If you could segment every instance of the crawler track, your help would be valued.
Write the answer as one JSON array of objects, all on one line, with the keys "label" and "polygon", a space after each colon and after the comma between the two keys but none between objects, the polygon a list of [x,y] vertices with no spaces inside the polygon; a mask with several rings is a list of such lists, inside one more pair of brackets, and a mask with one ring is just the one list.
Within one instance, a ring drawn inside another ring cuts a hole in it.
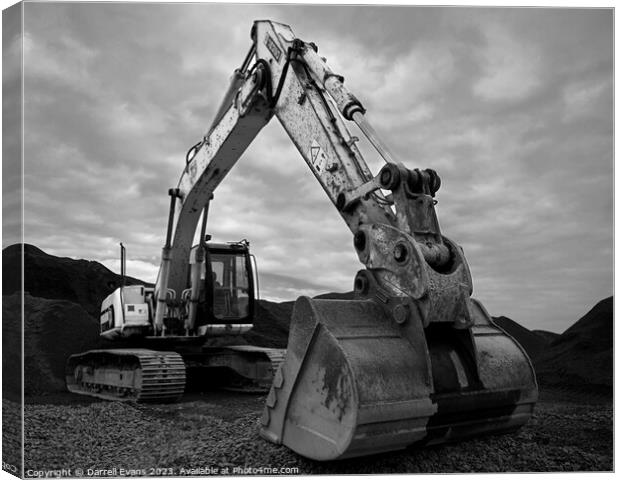
[{"label": "crawler track", "polygon": [[286,349],[269,349],[264,352],[268,355],[272,365],[273,372],[274,376],[280,366],[284,361],[286,353]]},{"label": "crawler track", "polygon": [[[249,345],[243,345],[241,346],[230,346],[226,348],[235,352],[250,354],[257,356],[256,361],[258,361],[258,356],[264,356],[264,360],[268,360],[270,362],[273,375],[276,373],[279,367],[284,361],[286,353],[286,349],[268,348]],[[269,387],[271,383],[271,380],[269,380]]]},{"label": "crawler track", "polygon": [[173,402],[178,400],[185,390],[186,374],[184,361],[177,352],[162,352],[145,349],[113,349],[111,350],[93,350],[69,357],[66,372],[66,382],[68,390],[74,393],[112,400],[151,402]]}]

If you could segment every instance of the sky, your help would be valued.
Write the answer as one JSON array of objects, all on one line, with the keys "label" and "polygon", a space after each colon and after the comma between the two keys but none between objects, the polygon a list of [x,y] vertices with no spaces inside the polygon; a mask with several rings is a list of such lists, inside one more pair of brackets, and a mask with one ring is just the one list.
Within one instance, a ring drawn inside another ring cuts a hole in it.
[{"label": "sky", "polygon": [[[436,208],[443,234],[462,246],[473,276],[474,294],[493,316],[506,315],[528,328],[563,332],[601,299],[613,294],[613,14],[611,9],[468,8],[199,4],[54,3],[25,3],[23,48],[24,96],[24,241],[54,255],[98,261],[118,272],[119,241],[127,247],[129,275],[153,282],[157,274],[165,233],[169,200],[167,189],[176,185],[184,167],[185,152],[201,138],[211,122],[234,69],[240,66],[250,45],[250,28],[255,19],[270,19],[290,25],[298,38],[316,43],[332,69],[346,78],[346,85],[364,103],[369,121],[399,160],[409,168],[434,168],[443,179]],[[216,191],[207,228],[217,242],[248,239],[258,262],[262,298],[280,301],[327,292],[351,290],[355,273],[362,268],[353,249],[351,233],[274,117]],[[15,205],[18,171],[5,170],[3,191],[4,247],[20,240],[11,227],[18,224]],[[375,174],[384,163],[366,142],[361,145],[366,160]],[[5,55],[20,51],[20,36],[5,32]],[[18,143],[7,141],[3,147],[4,163],[19,156]],[[4,71],[5,92],[16,92],[19,75]]]}]

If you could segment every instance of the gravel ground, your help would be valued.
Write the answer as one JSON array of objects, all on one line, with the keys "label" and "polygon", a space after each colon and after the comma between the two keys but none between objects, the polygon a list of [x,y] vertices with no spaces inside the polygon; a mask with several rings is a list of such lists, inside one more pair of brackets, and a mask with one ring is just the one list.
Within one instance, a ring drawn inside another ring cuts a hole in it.
[{"label": "gravel ground", "polygon": [[22,431],[22,412],[21,403],[2,398],[2,452],[3,470],[7,471],[14,474],[20,471],[22,466],[22,456],[20,439]]},{"label": "gravel ground", "polygon": [[76,469],[117,469],[134,470],[135,475],[159,473],[166,475],[200,474],[199,468],[217,468],[219,474],[245,473],[234,468],[287,467],[298,468],[287,473],[311,474],[348,473],[392,473],[550,471],[609,471],[613,469],[613,407],[611,399],[566,391],[542,391],[535,415],[526,427],[513,434],[490,436],[456,444],[409,450],[337,462],[319,463],[302,458],[283,447],[270,444],[259,437],[258,417],[263,407],[264,396],[221,392],[187,395],[181,403],[170,405],[147,405],[85,400],[70,394],[27,399],[25,410],[26,445],[25,470],[45,470],[71,468],[73,476]]}]

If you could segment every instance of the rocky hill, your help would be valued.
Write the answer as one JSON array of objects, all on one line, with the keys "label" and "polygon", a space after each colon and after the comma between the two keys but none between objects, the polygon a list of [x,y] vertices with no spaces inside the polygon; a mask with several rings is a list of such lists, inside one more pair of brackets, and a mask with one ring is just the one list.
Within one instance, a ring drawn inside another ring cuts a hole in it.
[{"label": "rocky hill", "polygon": [[[26,395],[35,395],[52,391],[64,390],[64,366],[68,355],[99,346],[99,327],[98,322],[100,303],[121,281],[120,277],[98,262],[57,257],[46,253],[33,245],[24,244],[24,391]],[[3,391],[9,395],[19,395],[21,384],[21,367],[20,363],[21,345],[21,310],[20,293],[21,245],[15,244],[4,249],[2,266],[3,282]],[[142,283],[136,279],[127,277],[126,284]]]},{"label": "rocky hill", "polygon": [[535,357],[545,349],[549,342],[547,339],[522,326],[516,322],[504,316],[493,317],[493,321],[515,339],[526,351],[531,358]]},{"label": "rocky hill", "polygon": [[549,343],[558,338],[560,335],[559,333],[547,331],[545,330],[532,330],[532,332],[540,336],[545,339],[546,342]]},{"label": "rocky hill", "polygon": [[[24,394],[29,395],[37,395],[52,391],[64,391],[64,365],[69,354],[92,348],[97,345],[99,329],[98,322],[79,305],[65,300],[37,298],[25,293],[24,298]],[[19,360],[21,349],[21,340],[19,336],[19,329],[21,305],[19,293],[3,297],[3,325],[10,326],[5,330],[8,334],[3,345],[3,370],[9,375],[3,375],[3,386],[11,392],[18,392],[21,380]]]},{"label": "rocky hill", "polygon": [[[91,315],[98,318],[101,301],[115,288],[120,285],[121,277],[96,261],[78,260],[50,255],[30,244],[24,244],[24,291],[35,297],[50,299],[60,299],[79,304]],[[10,295],[19,291],[21,279],[19,274],[21,266],[21,245],[15,244],[3,249],[3,295]],[[146,283],[131,277],[126,277],[126,285]]]},{"label": "rocky hill", "polygon": [[561,335],[550,342],[546,349],[534,358],[538,378],[540,382],[546,384],[587,388],[609,391],[613,388],[613,297],[609,297],[601,301]]},{"label": "rocky hill", "polygon": [[254,327],[251,331],[244,335],[244,339],[250,344],[267,347],[276,348],[286,348],[288,339],[289,325],[292,314],[294,302],[293,301],[278,303],[265,300],[258,300],[256,316],[254,323]]}]

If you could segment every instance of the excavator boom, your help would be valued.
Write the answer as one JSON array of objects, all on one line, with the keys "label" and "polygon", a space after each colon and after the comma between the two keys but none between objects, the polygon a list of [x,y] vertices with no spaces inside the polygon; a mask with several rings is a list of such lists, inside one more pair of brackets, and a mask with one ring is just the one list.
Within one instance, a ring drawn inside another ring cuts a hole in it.
[{"label": "excavator boom", "polygon": [[[178,292],[185,284],[188,263],[178,259],[187,258],[201,213],[215,190],[259,132],[275,114],[335,206],[344,201],[346,192],[371,180],[373,176],[355,145],[357,139],[349,133],[338,110],[359,112],[364,110],[355,98],[345,90],[341,78],[331,72],[312,47],[296,39],[289,26],[267,21],[256,21],[252,30],[253,43],[248,56],[256,61],[250,68],[246,57],[243,67],[234,72],[229,91],[225,96],[215,121],[203,141],[196,146],[176,189],[170,191],[178,197],[172,223],[173,232],[170,255],[175,258],[164,287],[158,284],[158,290],[169,288]],[[356,208],[338,209],[350,229],[355,232],[361,223],[389,222],[396,223],[396,219],[378,188],[366,198],[359,198]],[[338,94],[339,104],[335,103],[330,93]],[[327,77],[326,82],[317,83],[316,77]]]}]

